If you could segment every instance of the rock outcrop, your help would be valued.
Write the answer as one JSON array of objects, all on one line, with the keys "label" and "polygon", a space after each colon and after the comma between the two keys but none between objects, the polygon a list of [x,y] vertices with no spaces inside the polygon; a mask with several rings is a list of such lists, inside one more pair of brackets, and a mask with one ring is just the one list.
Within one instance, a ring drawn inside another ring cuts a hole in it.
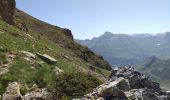
[{"label": "rock outcrop", "polygon": [[51,96],[51,95],[47,90],[46,88],[41,89],[36,87],[33,91],[29,92],[24,95],[21,95],[20,91],[21,87],[20,87],[21,85],[17,82],[11,82],[13,83],[9,83],[5,93],[3,94],[2,99],[3,100],[50,100]]},{"label": "rock outcrop", "polygon": [[170,100],[170,95],[167,94],[170,92],[163,92],[160,87],[158,83],[151,81],[148,77],[143,74],[142,74],[137,71],[132,67],[118,67],[114,69],[113,69],[110,77],[108,81],[94,89],[93,92],[90,93],[86,95],[81,99],[86,100],[91,100],[95,99],[100,100]]},{"label": "rock outcrop", "polygon": [[43,61],[48,63],[49,64],[56,64],[57,62],[57,60],[50,56],[46,54],[43,54],[37,53],[37,56],[40,57]]},{"label": "rock outcrop", "polygon": [[49,99],[51,95],[47,90],[48,89],[38,89],[37,87],[37,89],[31,92],[27,93],[23,96],[22,100],[49,100]]},{"label": "rock outcrop", "polygon": [[22,97],[20,93],[20,87],[18,83],[17,82],[13,82],[13,83],[8,84],[8,86],[5,93],[4,92],[2,100],[22,100]]},{"label": "rock outcrop", "polygon": [[0,0],[0,17],[9,24],[14,25],[15,23],[14,17],[16,2],[15,4],[15,0]]},{"label": "rock outcrop", "polygon": [[4,63],[1,65],[0,66],[0,75],[2,75],[10,71],[9,70],[9,69],[13,63],[15,56],[16,58],[16,53],[12,52],[9,52],[5,54],[6,56],[6,63]]}]

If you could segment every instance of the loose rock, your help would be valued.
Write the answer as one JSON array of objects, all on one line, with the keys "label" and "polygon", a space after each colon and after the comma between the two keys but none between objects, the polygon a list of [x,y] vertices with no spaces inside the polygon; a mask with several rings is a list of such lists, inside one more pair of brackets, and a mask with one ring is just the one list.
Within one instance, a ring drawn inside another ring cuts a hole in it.
[{"label": "loose rock", "polygon": [[37,56],[41,58],[41,59],[49,64],[56,64],[57,62],[57,60],[50,56],[46,54],[43,54],[37,53]]},{"label": "loose rock", "polygon": [[14,83],[9,83],[5,93],[4,92],[2,100],[22,100],[22,97],[20,93],[20,87],[18,83],[16,82],[12,82]]},{"label": "loose rock", "polygon": [[112,72],[109,80],[103,84],[94,89],[93,92],[90,93],[86,95],[81,99],[84,100],[120,100],[170,100],[170,97],[169,92],[163,92],[160,88],[159,84],[150,80],[149,77],[146,76],[140,73],[130,66],[129,67],[125,66],[126,67],[118,67],[112,70]]}]

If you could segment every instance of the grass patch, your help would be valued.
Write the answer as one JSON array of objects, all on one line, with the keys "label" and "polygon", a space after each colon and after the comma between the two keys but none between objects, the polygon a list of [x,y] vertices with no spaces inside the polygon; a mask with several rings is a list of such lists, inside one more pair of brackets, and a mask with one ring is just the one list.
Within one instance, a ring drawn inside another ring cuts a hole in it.
[{"label": "grass patch", "polygon": [[80,97],[86,94],[87,93],[91,92],[94,88],[102,83],[101,81],[93,76],[83,73],[67,73],[65,74],[60,75],[56,77],[55,76],[53,87],[53,89],[51,89],[54,96],[54,98],[58,99],[69,98],[75,98]]},{"label": "grass patch", "polygon": [[5,53],[0,51],[0,65],[5,62],[7,62],[7,58],[5,54]]}]

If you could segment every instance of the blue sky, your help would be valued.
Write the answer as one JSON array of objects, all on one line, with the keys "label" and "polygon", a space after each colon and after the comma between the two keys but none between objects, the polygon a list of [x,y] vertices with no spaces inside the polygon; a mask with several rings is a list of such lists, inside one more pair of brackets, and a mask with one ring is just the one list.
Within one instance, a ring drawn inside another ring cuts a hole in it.
[{"label": "blue sky", "polygon": [[127,34],[140,33],[162,33],[168,31],[170,31],[170,0],[16,0],[17,2],[17,7],[22,10],[35,17],[44,21],[64,28],[68,28],[71,29],[73,34],[75,38],[82,39],[90,38],[98,36],[102,34],[106,31],[109,31],[115,33],[123,33]]}]

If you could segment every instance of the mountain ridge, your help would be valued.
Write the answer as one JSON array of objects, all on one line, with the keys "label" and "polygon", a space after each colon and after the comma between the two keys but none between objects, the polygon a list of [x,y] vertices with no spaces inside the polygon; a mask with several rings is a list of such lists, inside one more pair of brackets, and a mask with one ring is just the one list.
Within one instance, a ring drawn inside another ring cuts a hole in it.
[{"label": "mountain ridge", "polygon": [[[143,60],[151,56],[155,56],[154,55],[162,59],[166,59],[170,58],[169,53],[169,51],[168,51],[170,48],[168,45],[169,42],[168,41],[169,32],[167,32],[160,34],[161,33],[155,35],[144,33],[146,34],[135,34],[131,35],[125,34],[114,34],[110,32],[105,32],[104,34],[98,37],[94,38],[90,40],[75,40],[79,43],[90,48],[92,50],[104,56],[104,58],[108,60],[112,66],[118,66],[123,64],[124,65],[138,64],[142,62],[143,62]],[[117,62],[112,62],[114,60]]]}]

